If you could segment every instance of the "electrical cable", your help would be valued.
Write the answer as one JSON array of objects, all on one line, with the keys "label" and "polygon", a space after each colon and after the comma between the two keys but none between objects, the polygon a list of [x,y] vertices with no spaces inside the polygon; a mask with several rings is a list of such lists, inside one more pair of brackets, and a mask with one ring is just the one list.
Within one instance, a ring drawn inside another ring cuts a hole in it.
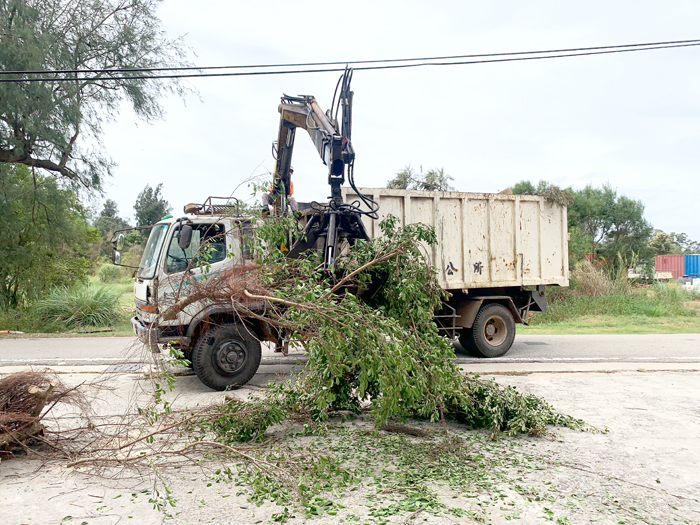
[{"label": "electrical cable", "polygon": [[[615,46],[592,48],[579,48],[583,51],[589,49],[594,51],[559,54],[550,54],[538,56],[514,56],[526,54],[543,53],[548,52],[528,52],[492,54],[482,56],[511,56],[511,58],[504,58],[450,62],[419,62],[423,60],[441,60],[446,57],[437,57],[433,59],[403,59],[402,61],[416,60],[420,63],[379,65],[375,66],[361,66],[353,69],[362,71],[393,69],[402,69],[426,66],[450,66],[508,62],[562,58],[642,51],[700,46],[700,40],[694,40],[689,43],[666,45],[642,44],[634,44],[627,47],[610,49]],[[323,69],[306,69],[266,71],[256,71],[159,75],[99,76],[19,78],[2,78],[2,75],[51,74],[62,74],[64,71],[0,72],[0,83],[13,82],[27,83],[32,82],[81,82],[85,81],[150,80],[188,78],[230,77],[243,76],[258,76],[338,72],[345,71],[345,68],[325,68]],[[131,72],[127,70],[111,69],[113,70],[81,70],[67,71],[67,73],[118,73]],[[134,72],[151,71],[158,71],[158,67],[150,69],[135,69]],[[196,70],[211,69],[215,67],[190,68]],[[365,61],[369,63],[382,63],[391,61]],[[230,68],[239,66],[214,66],[218,68]],[[176,68],[162,68],[163,71],[176,70]],[[245,66],[250,68],[257,67],[273,67],[271,66]],[[548,53],[559,53],[557,50]]]},{"label": "electrical cable", "polygon": [[128,72],[201,71],[206,70],[296,67],[328,66],[339,65],[403,62],[417,61],[452,60],[470,58],[480,58],[504,56],[512,56],[536,54],[571,53],[586,51],[654,46],[676,47],[672,44],[683,44],[700,43],[700,39],[616,45],[529,51],[459,55],[425,57],[417,58],[383,59],[369,60],[318,62],[239,65],[215,66],[189,66],[146,68],[81,69],[9,71],[0,71],[0,75],[29,74],[62,74]]}]

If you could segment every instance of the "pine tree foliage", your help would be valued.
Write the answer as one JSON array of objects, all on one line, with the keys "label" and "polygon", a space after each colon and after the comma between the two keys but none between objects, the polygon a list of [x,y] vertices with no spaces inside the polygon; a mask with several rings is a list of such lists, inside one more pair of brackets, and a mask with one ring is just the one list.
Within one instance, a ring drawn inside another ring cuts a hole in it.
[{"label": "pine tree foliage", "polygon": [[[141,73],[123,72],[120,76],[135,77],[112,81],[109,73],[71,74],[75,81],[13,82],[0,84],[0,163],[17,163],[43,169],[90,189],[99,189],[103,178],[110,174],[114,164],[100,147],[87,144],[99,144],[103,123],[117,115],[125,100],[139,118],[148,121],[162,117],[163,110],[158,101],[166,93],[184,94],[184,87],[176,81],[136,79]],[[183,65],[184,51],[182,41],[167,39],[155,14],[161,0],[0,0],[0,70],[21,72],[13,76],[25,79],[51,77],[55,75],[22,73],[28,71],[61,70],[89,70],[167,67]]]}]

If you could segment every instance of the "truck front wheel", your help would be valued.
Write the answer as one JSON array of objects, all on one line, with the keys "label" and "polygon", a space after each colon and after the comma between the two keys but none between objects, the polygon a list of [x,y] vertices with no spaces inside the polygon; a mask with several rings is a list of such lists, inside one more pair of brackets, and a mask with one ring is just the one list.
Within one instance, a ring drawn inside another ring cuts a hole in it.
[{"label": "truck front wheel", "polygon": [[259,340],[252,335],[246,327],[240,324],[225,324],[212,329],[202,335],[195,345],[192,352],[192,368],[199,379],[210,388],[221,391],[244,385],[254,376],[260,364],[261,358],[261,348]]},{"label": "truck front wheel", "polygon": [[491,303],[481,307],[470,330],[464,335],[468,337],[467,344],[483,357],[499,357],[507,353],[513,343],[515,335],[515,323],[511,312],[501,304]]}]

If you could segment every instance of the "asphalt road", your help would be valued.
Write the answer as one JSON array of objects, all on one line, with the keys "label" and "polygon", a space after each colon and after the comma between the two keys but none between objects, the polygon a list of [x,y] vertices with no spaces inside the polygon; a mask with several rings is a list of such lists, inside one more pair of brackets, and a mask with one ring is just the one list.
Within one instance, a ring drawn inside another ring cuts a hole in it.
[{"label": "asphalt road", "polygon": [[[464,365],[488,366],[500,364],[543,363],[565,365],[569,363],[633,363],[700,364],[700,334],[655,335],[518,335],[510,352],[504,357],[487,360],[471,355],[457,346],[457,363]],[[0,366],[64,366],[107,365],[126,362],[140,362],[144,359],[143,349],[133,337],[83,337],[73,338],[0,338]],[[264,348],[263,365],[295,363],[299,361],[299,355],[286,358],[272,352],[270,348]]]}]

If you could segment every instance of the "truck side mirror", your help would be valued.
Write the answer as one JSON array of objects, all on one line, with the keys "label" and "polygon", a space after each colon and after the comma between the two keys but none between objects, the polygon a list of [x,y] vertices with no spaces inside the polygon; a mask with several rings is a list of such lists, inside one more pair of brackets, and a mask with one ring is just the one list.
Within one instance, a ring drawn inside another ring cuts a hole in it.
[{"label": "truck side mirror", "polygon": [[190,245],[192,237],[193,230],[192,226],[186,224],[181,226],[181,229],[179,234],[178,245],[184,252]]},{"label": "truck side mirror", "polygon": [[116,265],[120,265],[121,263],[121,256],[120,251],[116,250],[114,250],[112,255],[113,255],[112,259],[114,264]]},{"label": "truck side mirror", "polygon": [[125,243],[125,237],[124,235],[120,233],[117,238],[116,243],[116,249],[120,251],[123,250]]}]

